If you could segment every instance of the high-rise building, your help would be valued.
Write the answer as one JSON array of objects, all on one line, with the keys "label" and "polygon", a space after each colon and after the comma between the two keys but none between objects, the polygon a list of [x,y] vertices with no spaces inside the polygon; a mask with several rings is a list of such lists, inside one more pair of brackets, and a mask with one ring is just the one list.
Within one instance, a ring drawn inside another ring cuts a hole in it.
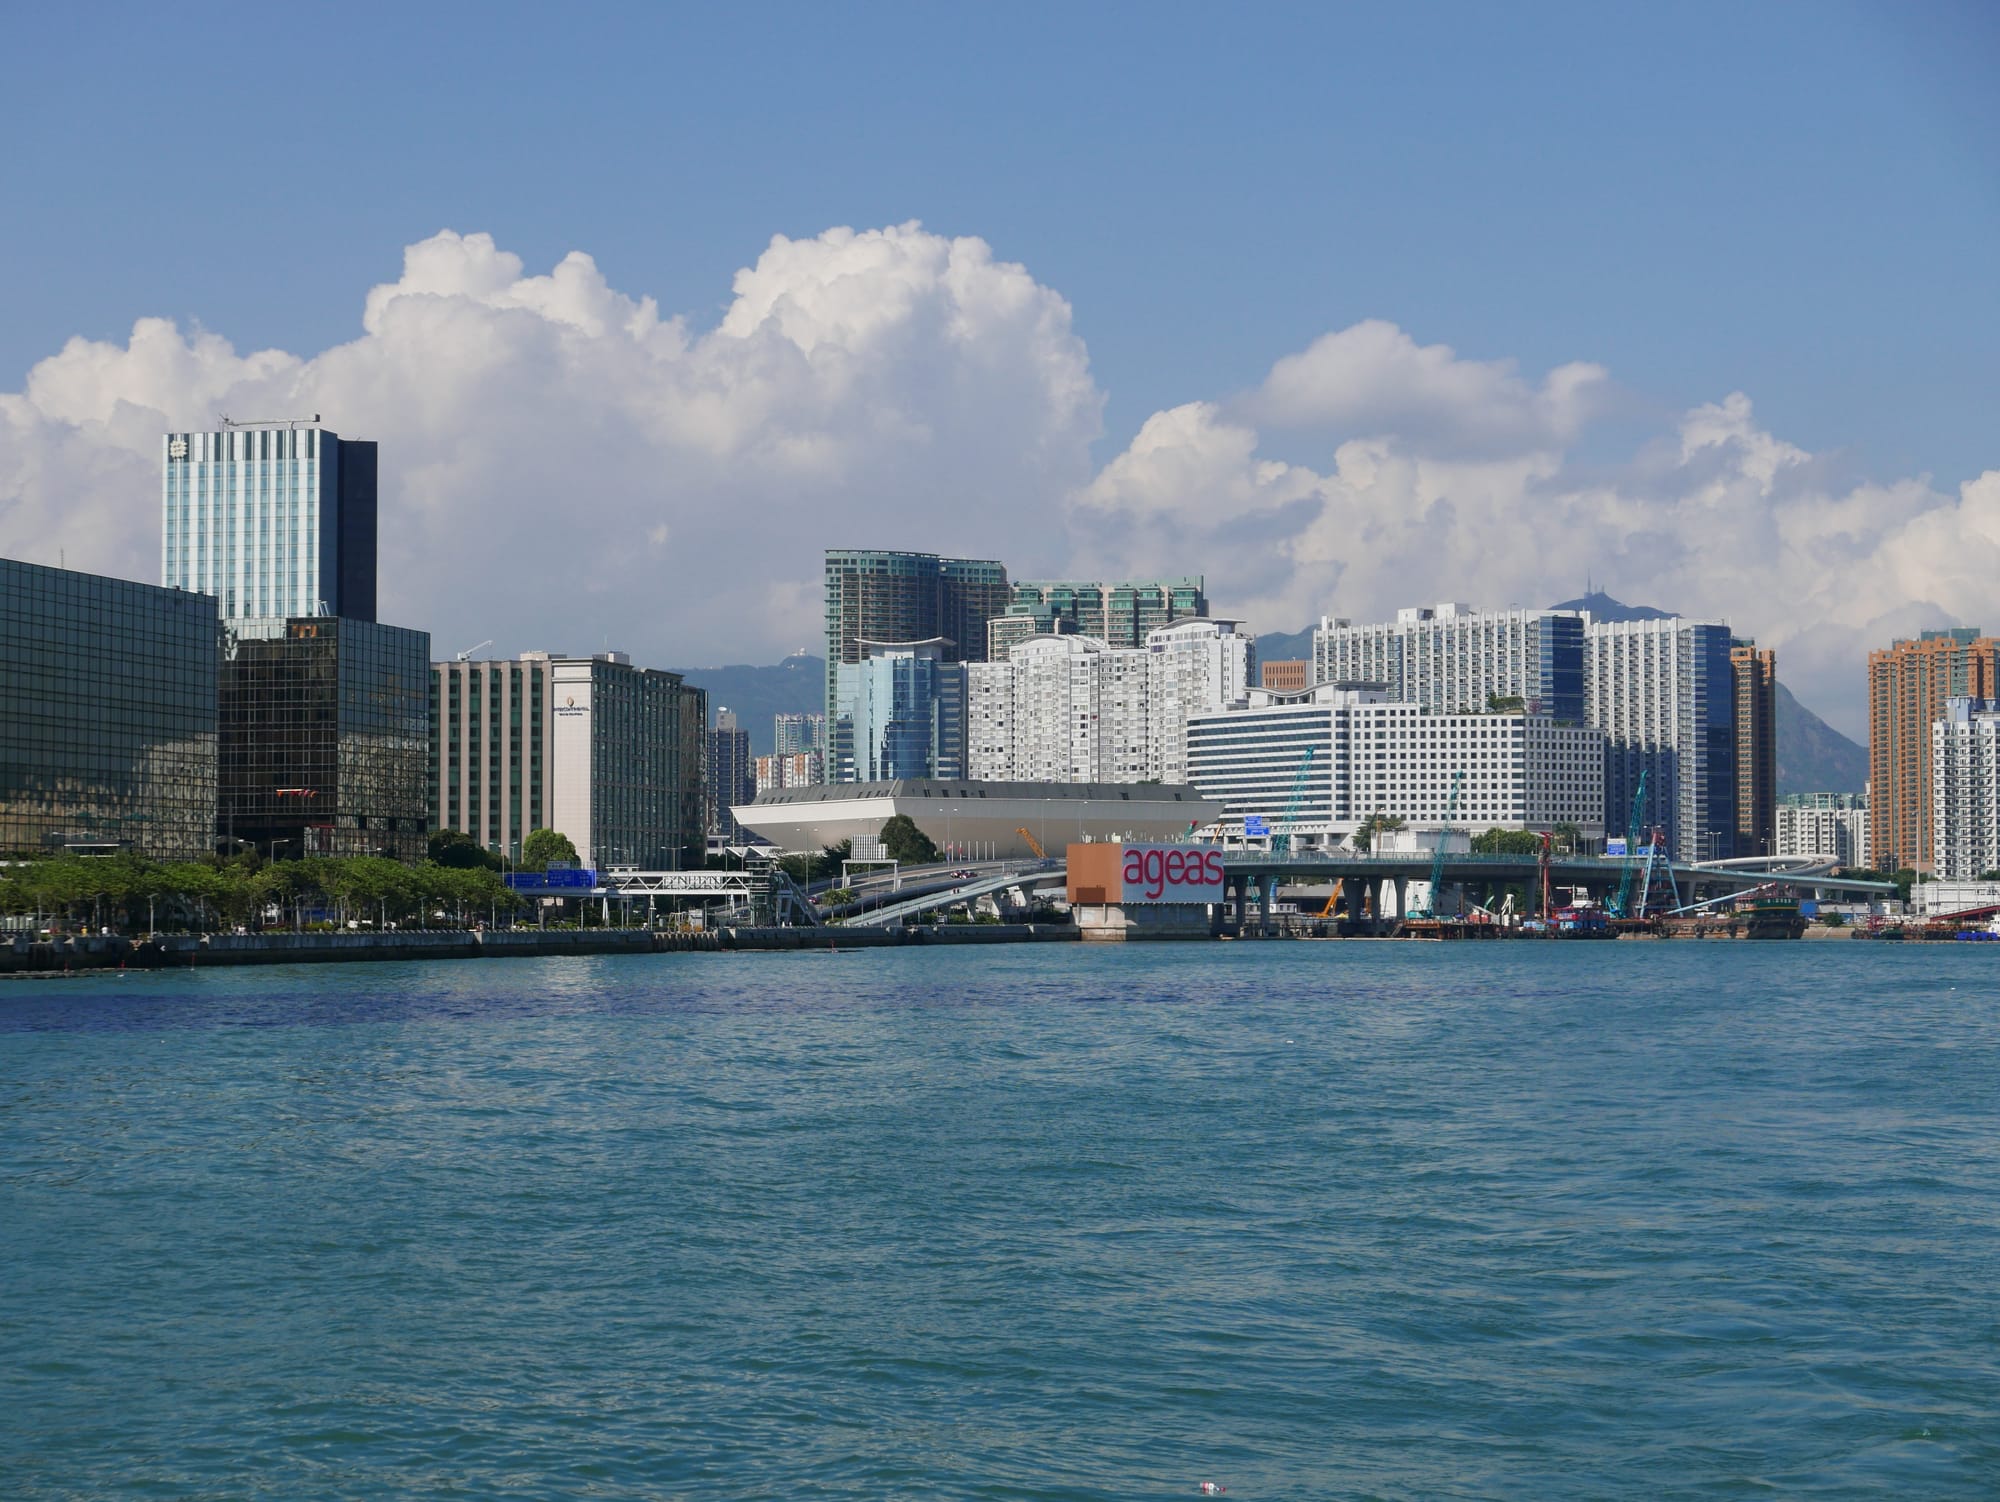
[{"label": "high-rise building", "polygon": [[1871,867],[1868,827],[1867,794],[1823,793],[1789,795],[1775,806],[1776,856],[1825,856],[1845,867],[1864,869]]},{"label": "high-rise building", "polygon": [[815,713],[779,713],[774,716],[774,753],[781,756],[810,753],[823,757],[827,747],[827,723],[824,715]]},{"label": "high-rise building", "polygon": [[218,756],[217,683],[219,636],[216,600],[199,594],[0,558],[0,854],[39,854],[66,848],[129,850],[154,858],[188,861],[214,850]]},{"label": "high-rise building", "polygon": [[1378,814],[1421,828],[1452,828],[1478,833],[1494,828],[1547,830],[1574,823],[1587,841],[1602,836],[1604,754],[1600,734],[1586,726],[1525,713],[1432,713],[1371,686],[1326,684],[1293,696],[1255,689],[1244,706],[1189,718],[1187,734],[1190,782],[1205,795],[1225,802],[1224,832],[1244,838],[1246,818],[1261,817],[1266,833],[1288,835],[1295,848],[1337,844]]},{"label": "high-rise building", "polygon": [[1776,679],[1774,651],[1757,648],[1752,641],[1734,641],[1730,649],[1733,695],[1736,818],[1733,854],[1742,857],[1776,854]]},{"label": "high-rise building", "polygon": [[1586,636],[1586,718],[1605,740],[1605,823],[1615,833],[1627,833],[1642,778],[1645,792],[1636,817],[1642,837],[1656,827],[1662,831],[1674,858],[1688,860],[1726,858],[1734,853],[1737,828],[1735,684],[1728,627],[1673,618],[1634,621],[1591,621]]},{"label": "high-rise building", "polygon": [[1954,696],[1947,700],[1944,714],[1933,724],[1931,766],[1933,824],[1928,849],[1935,877],[1949,881],[1970,881],[2000,870],[2000,700]]},{"label": "high-rise building", "polygon": [[823,767],[819,752],[796,752],[755,757],[755,791],[760,795],[770,791],[818,786],[824,782]]},{"label": "high-rise building", "polygon": [[754,798],[756,789],[750,733],[739,726],[737,714],[727,707],[717,707],[714,726],[708,731],[705,785],[707,832],[722,835],[733,841],[740,839],[740,830],[729,810]]},{"label": "high-rise building", "polygon": [[1090,635],[1039,634],[1013,644],[1004,657],[968,668],[969,776],[977,780],[1186,784],[1185,731],[1189,716],[1243,701],[1256,665],[1254,638],[1238,631],[1235,622],[1188,619],[1151,631],[1139,649],[1115,648]]},{"label": "high-rise building", "polygon": [[1573,611],[1476,611],[1461,603],[1400,609],[1394,622],[1355,624],[1347,619],[1323,618],[1314,633],[1313,682],[1380,682],[1398,700],[1418,703],[1435,712],[1481,712],[1492,708],[1516,707],[1563,722],[1582,722],[1585,717],[1584,672],[1585,617]]},{"label": "high-rise building", "polygon": [[377,444],[341,438],[314,419],[309,422],[227,424],[218,431],[168,433],[163,439],[162,582],[167,586],[217,596],[222,619],[332,616],[373,621],[377,613]]},{"label": "high-rise building", "polygon": [[527,833],[548,826],[549,761],[548,730],[553,691],[551,655],[544,652],[526,652],[514,660],[432,662],[429,723],[429,819],[432,827],[459,830],[484,847],[516,860]]},{"label": "high-rise building", "polygon": [[271,620],[237,619],[227,622],[219,683],[220,758],[218,832],[228,846],[253,845],[272,858],[369,855],[414,862],[425,853],[430,639],[427,633],[350,618],[310,616]]},{"label": "high-rise building", "polygon": [[870,782],[898,779],[961,778],[966,775],[967,665],[953,660],[950,644],[938,638],[920,642],[864,643],[867,655],[860,662],[839,664],[832,732],[831,781]]},{"label": "high-rise building", "polygon": [[587,658],[557,657],[552,664],[552,722],[548,737],[553,777],[549,806],[550,824],[574,842],[585,865],[628,865],[644,869],[672,869],[700,865],[705,848],[702,794],[702,732],[706,717],[706,693],[686,685],[679,673],[634,667],[623,652],[604,652]]},{"label": "high-rise building", "polygon": [[1930,763],[1934,724],[1945,716],[1948,699],[2000,697],[2000,642],[1971,627],[1923,632],[1918,638],[1899,640],[1886,649],[1869,653],[1870,854],[1876,868],[1932,871],[1933,791]]},{"label": "high-rise building", "polygon": [[934,554],[871,550],[828,550],[825,556],[827,715],[830,734],[838,718],[838,674],[841,666],[862,663],[869,643],[940,642],[944,662],[984,660],[988,620],[1006,608],[1009,594],[1005,566],[996,561],[943,558]]},{"label": "high-rise building", "polygon": [[1204,617],[1209,613],[1202,577],[1196,576],[1139,581],[1016,581],[1004,612],[989,621],[985,658],[998,661],[1011,646],[1034,635],[1073,633],[1091,636],[1114,648],[1138,649],[1153,631],[1179,620]]},{"label": "high-rise building", "polygon": [[[517,860],[527,833],[553,827],[577,844],[580,855],[662,870],[697,862],[702,845],[702,737],[706,715],[705,693],[682,683],[679,675],[634,668],[622,652],[581,659],[559,653],[525,652],[516,660],[436,662],[431,665],[429,816],[432,826],[458,829],[483,846]],[[558,745],[582,751],[564,760]]]}]

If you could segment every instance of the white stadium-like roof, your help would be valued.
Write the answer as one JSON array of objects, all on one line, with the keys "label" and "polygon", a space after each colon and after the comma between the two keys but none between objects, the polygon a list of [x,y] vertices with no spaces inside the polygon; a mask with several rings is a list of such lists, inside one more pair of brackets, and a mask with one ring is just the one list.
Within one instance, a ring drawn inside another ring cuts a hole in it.
[{"label": "white stadium-like roof", "polygon": [[999,782],[925,779],[825,785],[769,791],[731,810],[740,825],[787,851],[817,850],[847,840],[873,840],[892,816],[905,814],[941,848],[989,852],[998,859],[1033,855],[1023,829],[1048,851],[1059,852],[1073,841],[1123,836],[1140,841],[1181,838],[1223,816],[1223,805],[1189,786],[1150,784]]}]

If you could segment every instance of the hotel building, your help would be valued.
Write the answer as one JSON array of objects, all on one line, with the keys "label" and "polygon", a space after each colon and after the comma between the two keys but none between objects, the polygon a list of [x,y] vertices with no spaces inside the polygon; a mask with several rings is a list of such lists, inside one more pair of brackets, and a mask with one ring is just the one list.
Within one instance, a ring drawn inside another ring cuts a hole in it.
[{"label": "hotel building", "polygon": [[459,829],[481,845],[516,858],[528,832],[552,827],[571,839],[586,864],[613,863],[668,870],[699,863],[704,846],[703,765],[706,695],[674,673],[635,668],[622,652],[584,657],[531,651],[514,660],[431,663],[429,813],[431,826]]},{"label": "hotel building", "polygon": [[1543,829],[1570,822],[1592,842],[1604,835],[1603,742],[1594,729],[1519,711],[1481,714],[1431,713],[1415,703],[1395,700],[1379,685],[1333,684],[1290,696],[1256,689],[1245,707],[1191,717],[1186,734],[1190,779],[1196,790],[1225,804],[1224,833],[1242,839],[1247,817],[1260,816],[1271,834],[1288,834],[1297,846],[1330,846],[1345,840],[1376,814],[1426,829]]}]

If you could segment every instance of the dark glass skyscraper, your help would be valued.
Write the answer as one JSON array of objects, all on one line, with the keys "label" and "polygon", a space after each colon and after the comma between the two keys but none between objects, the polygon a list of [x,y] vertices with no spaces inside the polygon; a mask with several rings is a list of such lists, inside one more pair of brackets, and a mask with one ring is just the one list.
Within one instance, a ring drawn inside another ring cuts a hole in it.
[{"label": "dark glass skyscraper", "polygon": [[208,596],[10,560],[0,560],[0,852],[41,853],[65,848],[128,849],[162,859],[195,859],[211,851],[217,793],[217,602]]},{"label": "dark glass skyscraper", "polygon": [[266,854],[288,859],[310,855],[378,855],[411,862],[422,856],[426,842],[431,669],[429,633],[341,617],[296,617],[282,620],[231,622],[220,674],[220,831],[227,844],[253,844]]}]

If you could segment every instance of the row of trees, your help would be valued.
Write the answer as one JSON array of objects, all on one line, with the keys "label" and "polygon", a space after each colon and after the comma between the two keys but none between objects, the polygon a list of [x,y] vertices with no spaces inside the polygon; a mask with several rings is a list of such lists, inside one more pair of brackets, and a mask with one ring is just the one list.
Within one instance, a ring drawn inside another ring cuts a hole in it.
[{"label": "row of trees", "polygon": [[163,863],[128,854],[102,858],[58,856],[0,868],[0,912],[53,919],[67,927],[110,927],[123,931],[201,931],[266,922],[275,908],[282,927],[313,921],[464,925],[515,911],[519,902],[497,873],[482,866],[466,868],[433,863],[411,866],[378,857],[322,858],[267,862],[250,853],[228,860]]}]

